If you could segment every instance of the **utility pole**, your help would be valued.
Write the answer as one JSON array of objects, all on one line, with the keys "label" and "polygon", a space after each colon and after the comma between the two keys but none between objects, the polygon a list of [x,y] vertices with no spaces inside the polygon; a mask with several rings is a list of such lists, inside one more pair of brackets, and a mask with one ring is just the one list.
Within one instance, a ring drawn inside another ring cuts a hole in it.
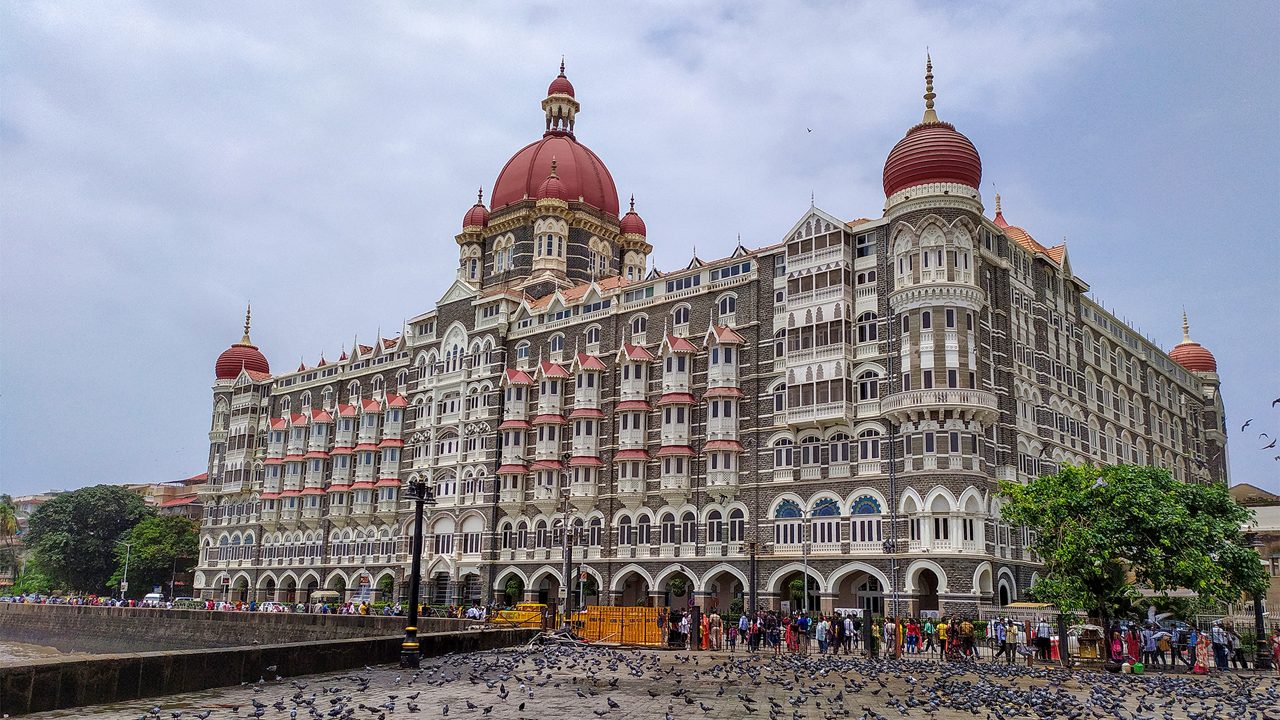
[{"label": "utility pole", "polygon": [[124,600],[128,589],[128,571],[131,552],[131,543],[121,541],[117,541],[117,544],[125,545],[126,549],[126,557],[123,576],[120,586],[121,596],[121,600]]},{"label": "utility pole", "polygon": [[[893,657],[899,657],[899,650],[897,640],[897,631],[899,611],[899,572],[897,554],[899,550],[898,541],[898,514],[897,509],[899,500],[897,487],[896,452],[897,429],[892,420],[888,420],[889,439],[888,458],[889,468],[888,472],[890,515],[889,539],[885,545],[885,550],[889,555],[890,574],[891,610],[885,614],[894,618],[895,635],[894,640]],[[889,343],[887,358],[888,388],[891,396],[895,377],[894,364],[894,357],[897,351],[892,341],[898,322],[898,315],[890,311],[887,332]]]},{"label": "utility pole", "polygon": [[569,617],[571,597],[571,583],[570,576],[572,564],[571,554],[572,546],[569,540],[571,531],[570,524],[571,498],[570,488],[571,476],[567,469],[562,472],[562,481],[560,491],[560,495],[562,518],[562,588],[563,602],[561,611],[563,615],[562,629],[569,630]]}]

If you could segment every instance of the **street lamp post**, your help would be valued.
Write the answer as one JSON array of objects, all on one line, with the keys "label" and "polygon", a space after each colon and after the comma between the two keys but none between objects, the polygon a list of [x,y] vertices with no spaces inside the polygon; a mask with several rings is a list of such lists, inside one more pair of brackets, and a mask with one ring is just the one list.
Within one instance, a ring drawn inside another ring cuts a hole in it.
[{"label": "street lamp post", "polygon": [[804,615],[808,615],[809,609],[808,598],[809,566],[808,562],[810,545],[810,540],[812,531],[811,516],[809,512],[805,510],[804,517],[804,525],[802,528],[802,556],[804,569],[802,606]]},{"label": "street lamp post", "polygon": [[562,475],[563,479],[560,490],[560,509],[562,513],[562,594],[563,598],[562,611],[563,620],[562,625],[563,630],[569,630],[569,616],[571,600],[571,585],[570,576],[572,565],[572,545],[570,541],[570,514],[571,510],[570,473],[566,470]]},{"label": "street lamp post", "polygon": [[121,593],[121,600],[123,601],[128,588],[128,571],[131,552],[131,543],[121,541],[117,541],[117,544],[124,545],[126,548],[126,557],[123,575],[120,587]]},{"label": "street lamp post", "polygon": [[402,644],[401,660],[400,664],[402,668],[418,668],[420,664],[420,654],[417,631],[423,533],[423,521],[424,505],[434,505],[435,501],[425,481],[418,480],[410,483],[411,499],[414,504],[414,525],[411,549],[411,566],[408,616],[405,631],[405,638]]},{"label": "street lamp post", "polygon": [[[1270,654],[1265,650],[1268,646],[1264,618],[1262,595],[1256,592],[1252,594],[1255,626],[1255,670],[1271,670],[1271,661]],[[1247,543],[1256,549],[1260,549],[1264,544],[1257,532],[1247,532],[1244,537]]]}]

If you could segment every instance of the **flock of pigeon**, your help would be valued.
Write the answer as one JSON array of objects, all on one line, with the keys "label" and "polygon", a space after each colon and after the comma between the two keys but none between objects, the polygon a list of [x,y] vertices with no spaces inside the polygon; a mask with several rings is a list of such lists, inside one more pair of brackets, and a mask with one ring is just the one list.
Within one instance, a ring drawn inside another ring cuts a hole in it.
[{"label": "flock of pigeon", "polygon": [[146,711],[136,704],[85,708],[40,717],[126,718],[130,720],[414,720],[418,718],[541,720],[584,718],[675,720],[685,718],[853,719],[873,720],[978,718],[982,720],[1280,720],[1280,686],[1274,676],[1123,675],[989,663],[941,663],[931,660],[870,660],[858,657],[695,654],[588,646],[543,646],[426,658],[421,670],[403,671],[393,667],[364,668],[362,672],[288,679],[269,667],[258,683],[196,695],[170,698]]}]

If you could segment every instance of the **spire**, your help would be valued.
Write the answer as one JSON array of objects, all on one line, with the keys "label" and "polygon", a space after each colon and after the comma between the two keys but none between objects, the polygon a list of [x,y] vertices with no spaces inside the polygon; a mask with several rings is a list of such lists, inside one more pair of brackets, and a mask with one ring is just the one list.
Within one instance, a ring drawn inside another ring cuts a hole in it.
[{"label": "spire", "polygon": [[1190,343],[1191,339],[1189,335],[1189,324],[1186,311],[1184,306],[1182,313],[1182,320],[1183,342],[1186,343]]},{"label": "spire", "polygon": [[477,201],[477,205],[483,206],[483,187],[478,188]]},{"label": "spire", "polygon": [[558,178],[557,173],[557,159],[553,156],[551,163],[551,167],[550,172],[548,178]]},{"label": "spire", "polygon": [[561,59],[559,77],[565,77],[565,58],[563,54]]},{"label": "spire", "polygon": [[630,197],[629,210],[630,212],[634,212],[635,199],[634,198],[634,192]]},{"label": "spire", "polygon": [[1001,201],[1001,197],[998,191],[995,195],[995,211],[997,215],[1002,214]]},{"label": "spire", "polygon": [[243,336],[239,344],[242,345],[252,345],[250,338],[251,312],[251,304],[247,304],[243,332]]},{"label": "spire", "polygon": [[933,89],[933,77],[931,57],[927,50],[927,56],[925,82],[925,93],[923,97],[925,101],[925,110],[922,122],[927,123],[935,123],[940,122],[934,108],[934,100],[936,96]]}]

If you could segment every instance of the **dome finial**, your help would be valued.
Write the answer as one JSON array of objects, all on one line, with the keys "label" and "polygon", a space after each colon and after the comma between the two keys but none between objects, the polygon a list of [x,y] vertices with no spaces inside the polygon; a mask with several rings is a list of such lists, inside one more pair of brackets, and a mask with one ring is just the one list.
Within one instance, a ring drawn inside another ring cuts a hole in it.
[{"label": "dome finial", "polygon": [[477,202],[478,205],[483,205],[483,188],[481,187],[478,189]]},{"label": "dome finial", "polygon": [[1001,197],[998,191],[995,195],[995,211],[997,215],[1002,214],[1001,201]]},{"label": "dome finial", "polygon": [[925,101],[925,110],[922,123],[933,123],[940,122],[934,109],[934,100],[936,96],[933,89],[933,73],[932,69],[931,56],[927,49],[926,58],[925,93],[923,97]]},{"label": "dome finial", "polygon": [[634,212],[634,208],[635,204],[634,194],[631,194],[630,199],[629,208],[631,212]]},{"label": "dome finial", "polygon": [[557,161],[555,157],[553,157],[551,163],[550,173],[548,177],[553,178],[557,178]]},{"label": "dome finial", "polygon": [[251,313],[251,303],[246,305],[246,313],[241,344],[246,345],[250,345],[251,343],[250,337]]},{"label": "dome finial", "polygon": [[560,65],[560,76],[565,76],[565,58],[563,54]]},{"label": "dome finial", "polygon": [[1187,343],[1191,342],[1191,339],[1189,335],[1189,324],[1185,306],[1182,311],[1182,319],[1183,341]]}]

